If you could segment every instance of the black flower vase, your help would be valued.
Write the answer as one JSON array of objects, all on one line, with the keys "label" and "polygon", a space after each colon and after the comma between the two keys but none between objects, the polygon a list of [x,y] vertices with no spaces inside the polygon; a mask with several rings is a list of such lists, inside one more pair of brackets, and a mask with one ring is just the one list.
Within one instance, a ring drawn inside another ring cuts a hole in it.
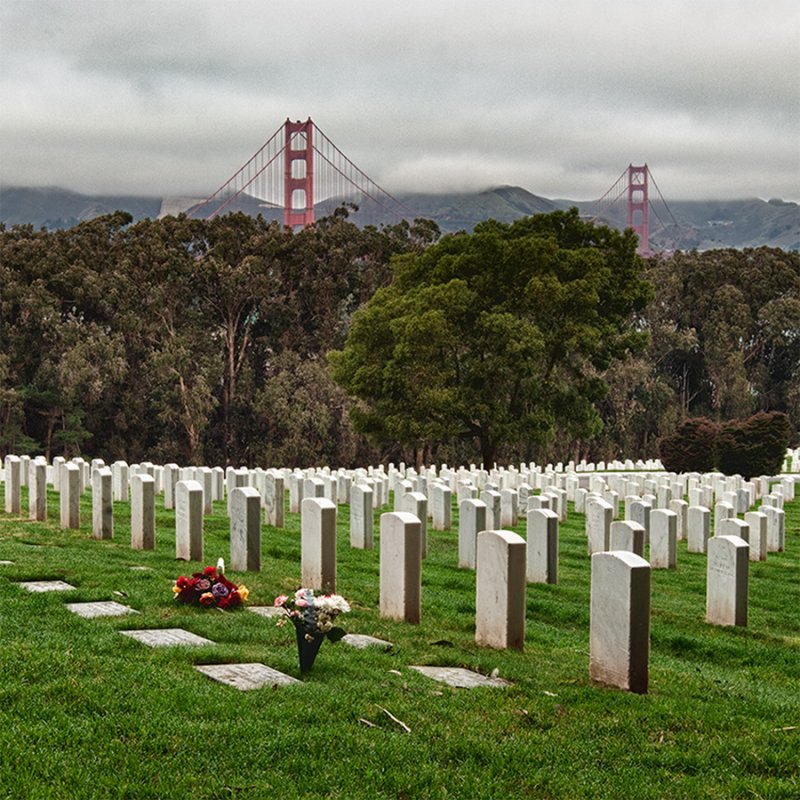
[{"label": "black flower vase", "polygon": [[325,633],[319,632],[309,635],[312,637],[310,641],[306,638],[306,630],[301,626],[296,626],[296,631],[298,650],[300,668],[301,674],[310,671],[322,643],[325,637]]}]

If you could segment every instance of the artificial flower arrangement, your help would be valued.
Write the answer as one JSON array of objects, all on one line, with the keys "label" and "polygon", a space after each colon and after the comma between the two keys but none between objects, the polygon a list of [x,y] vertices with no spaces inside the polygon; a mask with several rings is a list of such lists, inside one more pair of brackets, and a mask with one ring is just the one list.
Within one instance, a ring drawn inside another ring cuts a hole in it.
[{"label": "artificial flower arrangement", "polygon": [[278,621],[278,625],[284,625],[288,619],[294,624],[298,634],[302,633],[305,641],[311,641],[321,634],[331,641],[338,641],[346,634],[342,628],[334,626],[334,621],[339,614],[350,612],[350,606],[342,596],[333,594],[315,594],[313,589],[299,588],[293,596],[281,595],[274,600],[274,606],[283,609],[287,616]]},{"label": "artificial flower arrangement", "polygon": [[207,607],[213,607],[223,610],[235,608],[244,604],[248,598],[249,590],[243,584],[238,586],[226,578],[224,574],[224,561],[220,558],[216,567],[208,566],[201,572],[194,572],[191,577],[181,576],[176,580],[173,589],[176,600],[183,603]]}]

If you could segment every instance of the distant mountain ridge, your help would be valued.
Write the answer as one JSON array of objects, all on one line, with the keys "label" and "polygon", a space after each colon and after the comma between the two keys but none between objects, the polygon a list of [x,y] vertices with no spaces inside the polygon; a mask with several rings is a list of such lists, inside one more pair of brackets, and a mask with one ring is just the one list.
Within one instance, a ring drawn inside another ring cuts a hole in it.
[{"label": "distant mountain ridge", "polygon": [[[654,250],[733,248],[768,246],[800,251],[800,207],[797,203],[753,198],[740,200],[670,201],[671,216],[664,209],[651,216],[651,245]],[[59,188],[1,187],[0,192],[0,222],[7,226],[25,225],[52,230],[72,227],[83,221],[118,210],[128,211],[136,220],[186,212],[202,202],[200,198],[117,195],[86,195]],[[434,219],[443,231],[470,230],[479,222],[489,218],[508,223],[521,217],[576,206],[584,214],[590,212],[594,203],[541,197],[519,187],[501,186],[478,192],[428,194],[412,193],[395,195],[409,215]],[[359,225],[391,224],[398,221],[398,216],[371,200],[364,200],[351,218]],[[227,210],[282,220],[281,209],[244,194],[231,203]],[[620,201],[595,219],[618,228],[625,227],[625,205]],[[338,200],[326,200],[314,207],[317,218],[329,214],[342,203]]]}]

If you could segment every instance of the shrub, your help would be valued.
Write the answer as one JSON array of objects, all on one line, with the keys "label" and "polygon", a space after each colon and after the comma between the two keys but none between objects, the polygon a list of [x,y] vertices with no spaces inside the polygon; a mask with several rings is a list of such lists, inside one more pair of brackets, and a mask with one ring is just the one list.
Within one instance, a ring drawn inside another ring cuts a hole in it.
[{"label": "shrub", "polygon": [[675,472],[709,472],[715,467],[715,445],[719,430],[718,425],[708,418],[701,417],[685,420],[673,434],[660,439],[658,445],[660,458],[665,469]]},{"label": "shrub", "polygon": [[716,451],[716,465],[724,474],[740,474],[747,479],[755,475],[773,474],[780,471],[784,455],[791,439],[792,429],[788,416],[781,412],[760,412],[745,420],[732,420],[722,424],[717,438]]}]

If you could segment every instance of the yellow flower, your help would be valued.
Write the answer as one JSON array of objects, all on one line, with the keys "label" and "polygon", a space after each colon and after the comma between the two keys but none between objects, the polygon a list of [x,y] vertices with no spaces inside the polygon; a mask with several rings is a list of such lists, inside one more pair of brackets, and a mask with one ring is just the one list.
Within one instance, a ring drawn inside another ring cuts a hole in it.
[{"label": "yellow flower", "polygon": [[237,591],[242,602],[246,602],[248,598],[249,594],[249,589],[243,584],[239,586]]},{"label": "yellow flower", "polygon": [[177,583],[173,585],[172,590],[175,594],[177,594],[181,592],[181,588],[177,587]]}]

